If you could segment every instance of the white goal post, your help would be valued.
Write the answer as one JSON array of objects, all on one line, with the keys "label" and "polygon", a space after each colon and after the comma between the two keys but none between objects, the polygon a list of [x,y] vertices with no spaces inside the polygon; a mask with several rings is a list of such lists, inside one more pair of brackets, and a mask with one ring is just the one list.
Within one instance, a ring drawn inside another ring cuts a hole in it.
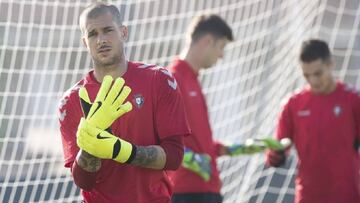
[{"label": "white goal post", "polygon": [[[165,67],[180,52],[184,45],[186,28],[192,17],[202,12],[214,12],[226,19],[233,29],[235,40],[226,47],[224,59],[220,60],[213,69],[202,71],[199,76],[207,99],[213,132],[215,138],[231,142],[240,142],[252,137],[269,136],[273,134],[282,99],[287,95],[305,83],[298,69],[297,53],[301,42],[311,37],[318,37],[327,40],[335,56],[337,77],[360,88],[360,36],[359,32],[360,16],[360,3],[356,0],[161,0],[108,0],[118,7],[124,15],[124,23],[129,27],[129,37],[126,47],[127,56],[132,60],[158,64]],[[69,0],[26,0],[20,1],[0,0],[0,202],[81,202],[80,190],[74,184],[69,170],[63,167],[62,147],[57,116],[58,103],[62,94],[86,74],[92,63],[85,47],[81,44],[78,17],[84,7],[92,1],[88,0],[75,1]],[[218,163],[223,183],[222,192],[225,203],[291,202],[294,197],[294,180],[296,172],[296,153],[293,149],[291,156],[284,167],[276,169],[265,167],[263,154],[233,158],[219,158]]]}]

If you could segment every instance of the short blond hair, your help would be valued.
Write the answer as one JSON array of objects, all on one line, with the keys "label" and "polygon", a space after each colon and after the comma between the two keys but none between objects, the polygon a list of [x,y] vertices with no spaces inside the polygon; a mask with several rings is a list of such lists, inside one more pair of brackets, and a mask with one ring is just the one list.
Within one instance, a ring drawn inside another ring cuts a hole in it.
[{"label": "short blond hair", "polygon": [[102,14],[109,13],[113,16],[113,20],[120,26],[122,25],[122,17],[121,17],[119,9],[113,5],[101,2],[97,2],[91,4],[84,9],[81,14],[79,20],[80,30],[81,28],[82,33],[84,33],[85,21],[89,18],[95,18]]}]

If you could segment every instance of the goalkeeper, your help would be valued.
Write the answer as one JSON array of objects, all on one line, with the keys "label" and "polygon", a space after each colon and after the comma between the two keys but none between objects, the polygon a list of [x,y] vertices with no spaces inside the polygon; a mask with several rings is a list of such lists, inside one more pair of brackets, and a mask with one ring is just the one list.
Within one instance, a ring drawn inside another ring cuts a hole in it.
[{"label": "goalkeeper", "polygon": [[189,28],[187,35],[187,45],[183,52],[172,63],[168,68],[172,72],[178,83],[184,102],[187,116],[192,133],[191,135],[184,138],[185,152],[183,163],[181,167],[171,175],[174,185],[173,203],[218,203],[222,202],[222,197],[220,193],[220,184],[219,172],[216,166],[216,157],[224,155],[232,155],[256,152],[263,149],[255,147],[244,148],[244,145],[228,146],[213,140],[204,96],[197,78],[200,70],[209,68],[216,63],[217,59],[223,56],[225,46],[233,39],[232,31],[228,24],[218,15],[210,14],[205,14],[194,18]]},{"label": "goalkeeper", "polygon": [[[298,173],[295,182],[296,184],[295,203],[360,203],[360,158],[358,150],[358,146],[360,137],[360,95],[358,91],[340,81],[336,81],[332,73],[335,65],[328,46],[326,42],[316,39],[312,39],[303,42],[300,53],[300,66],[308,85],[293,95],[284,106],[278,122],[276,137],[279,139],[285,138],[290,138],[295,145],[298,157]],[[267,152],[267,164],[276,167],[280,166],[286,161],[286,153],[282,150],[271,150]]]},{"label": "goalkeeper", "polygon": [[92,58],[93,68],[87,75],[63,96],[59,110],[59,118],[65,162],[65,167],[70,168],[74,181],[82,190],[82,195],[85,202],[102,202],[143,203],[148,202],[167,203],[171,201],[171,185],[166,170],[174,170],[178,168],[183,158],[183,136],[189,134],[189,130],[185,116],[184,109],[178,88],[174,79],[166,69],[155,66],[127,61],[124,52],[124,43],[128,35],[128,29],[122,24],[119,10],[114,6],[99,2],[90,5],[83,11],[80,17],[80,27],[83,35],[82,39]]}]

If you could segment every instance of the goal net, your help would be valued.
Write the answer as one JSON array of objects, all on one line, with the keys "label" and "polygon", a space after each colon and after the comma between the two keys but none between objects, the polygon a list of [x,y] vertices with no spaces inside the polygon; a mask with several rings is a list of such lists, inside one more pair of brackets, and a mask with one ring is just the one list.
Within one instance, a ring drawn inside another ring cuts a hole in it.
[{"label": "goal net", "polygon": [[[166,66],[183,49],[186,28],[192,17],[201,12],[213,12],[219,14],[231,25],[236,39],[226,47],[224,59],[219,61],[214,68],[201,72],[200,79],[207,99],[214,137],[229,142],[243,142],[246,138],[268,136],[273,134],[282,100],[286,95],[305,84],[297,67],[297,55],[301,41],[313,37],[319,37],[328,41],[335,57],[336,65],[335,73],[338,78],[360,87],[360,46],[359,33],[360,9],[358,0],[157,0],[110,0],[124,13],[124,22],[129,28],[129,38],[125,48],[129,59]],[[21,1],[1,0],[0,7],[0,202],[81,202],[80,190],[74,185],[69,169],[63,168],[63,159],[57,112],[58,103],[62,94],[84,76],[91,66],[91,59],[81,42],[78,24],[78,17],[83,8],[92,1],[50,0],[25,0]],[[293,150],[285,166],[277,169],[264,167],[264,154],[231,158],[225,157],[217,159],[223,183],[222,192],[225,203],[260,202],[291,202],[294,197],[294,180],[296,172],[296,152]]]}]

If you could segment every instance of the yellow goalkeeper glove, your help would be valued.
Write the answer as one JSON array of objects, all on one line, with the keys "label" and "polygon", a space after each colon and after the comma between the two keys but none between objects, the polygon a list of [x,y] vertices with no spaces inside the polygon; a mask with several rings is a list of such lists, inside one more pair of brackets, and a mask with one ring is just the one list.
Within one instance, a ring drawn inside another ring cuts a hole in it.
[{"label": "yellow goalkeeper glove", "polygon": [[135,155],[136,151],[136,146],[126,141],[119,138],[104,130],[97,128],[91,124],[82,117],[77,132],[77,144],[81,149],[94,156],[103,159],[112,159],[118,162],[123,163],[130,163],[133,159]]},{"label": "yellow goalkeeper glove", "polygon": [[104,130],[110,127],[113,122],[127,112],[131,111],[132,107],[131,103],[129,102],[124,103],[125,99],[127,98],[131,91],[131,90],[128,86],[124,86],[125,81],[121,78],[116,79],[113,85],[112,84],[113,80],[111,76],[105,76],[95,100],[92,104],[89,98],[88,93],[85,87],[81,87],[79,91],[79,95],[81,103],[82,108],[87,121],[92,125]]}]

